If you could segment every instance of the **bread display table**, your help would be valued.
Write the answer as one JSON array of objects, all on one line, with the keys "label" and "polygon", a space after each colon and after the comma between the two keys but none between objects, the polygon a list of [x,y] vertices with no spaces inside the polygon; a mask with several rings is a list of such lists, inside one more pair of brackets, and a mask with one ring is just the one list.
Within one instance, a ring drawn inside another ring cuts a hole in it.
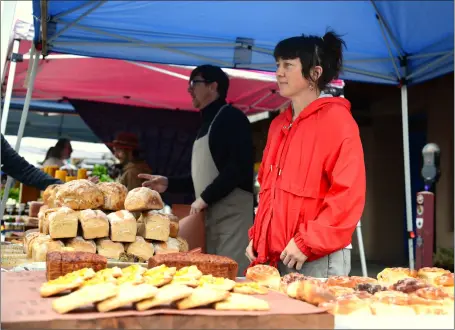
[{"label": "bread display table", "polygon": [[153,309],[141,312],[128,308],[106,313],[97,313],[93,307],[89,307],[70,313],[61,315],[53,311],[51,305],[53,298],[41,298],[39,294],[40,285],[46,281],[44,272],[36,271],[32,272],[6,272],[2,273],[1,283],[2,287],[1,324],[2,329],[62,328],[121,328],[166,329],[187,329],[191,328],[206,329],[220,328],[271,329],[283,328],[334,329],[334,317],[321,309],[300,301],[294,300],[277,292],[271,292],[266,296],[261,297],[270,303],[271,309],[266,312],[246,312],[234,311],[224,312],[206,308],[179,310],[168,308]]}]

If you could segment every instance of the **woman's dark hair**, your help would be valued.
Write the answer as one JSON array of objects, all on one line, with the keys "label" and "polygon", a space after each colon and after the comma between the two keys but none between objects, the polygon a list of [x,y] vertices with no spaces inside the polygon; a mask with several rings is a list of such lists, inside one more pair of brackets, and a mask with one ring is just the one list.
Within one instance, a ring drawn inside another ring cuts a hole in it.
[{"label": "woman's dark hair", "polygon": [[47,152],[44,160],[43,163],[47,160],[52,157],[59,157],[54,155],[57,153],[55,151],[55,147],[50,147]]},{"label": "woman's dark hair", "polygon": [[[338,78],[342,66],[343,56],[343,46],[346,47],[345,42],[334,32],[329,30],[323,37],[308,35],[293,37],[280,41],[275,48],[274,53],[275,60],[281,59],[286,60],[299,58],[302,65],[302,73],[305,78],[316,83],[319,90],[323,90],[328,83],[334,79]],[[323,70],[321,77],[316,81],[311,76],[310,71],[316,66],[321,66]]]},{"label": "woman's dark hair", "polygon": [[195,68],[192,72],[190,76],[190,80],[192,80],[199,75],[205,80],[209,83],[217,82],[217,91],[219,95],[221,100],[225,100],[226,99],[229,87],[229,79],[227,75],[220,67],[212,65],[202,65]]},{"label": "woman's dark hair", "polygon": [[71,145],[70,140],[65,138],[62,138],[57,141],[56,145],[48,149],[45,159],[46,160],[49,158],[61,158],[63,150],[67,144],[70,148],[70,152],[72,152],[72,148]]}]

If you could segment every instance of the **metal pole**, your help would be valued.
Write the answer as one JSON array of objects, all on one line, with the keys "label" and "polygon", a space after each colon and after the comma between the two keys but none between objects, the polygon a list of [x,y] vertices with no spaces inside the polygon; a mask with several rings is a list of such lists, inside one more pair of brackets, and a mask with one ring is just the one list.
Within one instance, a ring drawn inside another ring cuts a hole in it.
[{"label": "metal pole", "polygon": [[[409,132],[408,113],[408,101],[407,86],[403,85],[401,88],[402,119],[403,152],[404,154],[404,166],[405,188],[405,201],[407,230],[410,234],[413,230],[412,207],[411,185],[410,162]],[[409,267],[412,271],[414,268],[414,252],[413,239],[410,237],[408,237],[409,261]]]},{"label": "metal pole", "polygon": [[3,8],[1,18],[1,79],[2,84],[3,82],[6,70],[5,69],[6,67],[8,51],[10,48],[11,33],[13,29],[14,17],[15,17],[16,5],[17,1],[2,1]]},{"label": "metal pole", "polygon": [[359,250],[361,264],[362,272],[362,276],[367,277],[368,277],[367,266],[365,254],[363,239],[361,227],[361,221],[359,221],[356,227],[356,232],[358,240]]},{"label": "metal pole", "polygon": [[9,71],[5,100],[1,115],[1,134],[6,135],[6,126],[8,118],[11,100],[15,76],[16,66],[16,60],[13,59],[13,54],[17,54],[19,50],[20,40],[14,40],[12,53],[11,54],[10,66]]},{"label": "metal pole", "polygon": [[[27,118],[32,95],[39,61],[40,54],[39,50],[38,53],[33,46],[32,49],[32,54],[34,53],[32,68],[29,82],[23,110],[20,123],[15,146],[15,151],[19,152],[21,141],[24,131]],[[8,176],[7,182],[5,186],[4,193],[0,210],[0,219],[3,219],[4,212],[8,198],[10,189],[12,185],[13,179],[12,177]]]}]

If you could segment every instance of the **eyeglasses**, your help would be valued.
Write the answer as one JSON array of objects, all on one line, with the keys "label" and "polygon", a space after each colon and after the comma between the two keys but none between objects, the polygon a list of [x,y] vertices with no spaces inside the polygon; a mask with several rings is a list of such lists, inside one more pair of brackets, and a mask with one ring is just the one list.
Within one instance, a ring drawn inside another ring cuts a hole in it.
[{"label": "eyeglasses", "polygon": [[192,88],[194,88],[195,84],[200,83],[210,83],[210,81],[206,80],[191,80],[189,83],[189,87]]}]

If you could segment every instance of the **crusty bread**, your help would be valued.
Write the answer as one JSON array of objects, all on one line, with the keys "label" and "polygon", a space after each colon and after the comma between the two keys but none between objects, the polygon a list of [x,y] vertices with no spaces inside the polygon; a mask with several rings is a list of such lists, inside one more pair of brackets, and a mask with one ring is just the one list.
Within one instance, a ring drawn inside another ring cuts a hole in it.
[{"label": "crusty bread", "polygon": [[92,268],[96,272],[107,267],[107,259],[104,257],[96,254],[84,252],[59,252],[56,251],[52,252],[48,252],[46,259],[46,272],[47,280],[52,280],[77,270],[85,268]]},{"label": "crusty bread", "polygon": [[98,184],[98,188],[100,189],[103,194],[104,198],[104,203],[102,207],[105,210],[110,210],[114,211],[123,210],[125,201],[128,191],[128,190],[123,184],[115,182],[103,182]]},{"label": "crusty bread", "polygon": [[156,242],[154,243],[155,251],[156,254],[170,253],[174,253],[183,252],[181,251],[180,250],[180,246],[181,244],[177,239],[169,237],[167,241],[165,242]]},{"label": "crusty bread", "polygon": [[95,210],[88,209],[79,212],[79,218],[81,225],[83,233],[83,237],[86,239],[91,239],[107,237],[109,236],[109,221],[105,213],[99,210]]},{"label": "crusty bread", "polygon": [[39,216],[39,231],[44,234],[48,235],[49,233],[49,215],[57,211],[60,208],[46,208],[42,211],[40,211]]},{"label": "crusty bread", "polygon": [[129,244],[126,248],[126,252],[134,255],[144,260],[144,262],[148,262],[149,258],[153,257],[154,253],[154,247],[152,243],[146,241],[143,237],[139,236],[135,237],[135,242]]},{"label": "crusty bread", "polygon": [[187,253],[179,253],[159,254],[149,259],[148,268],[152,268],[164,264],[169,267],[175,267],[178,269],[185,267],[194,265],[205,275],[212,275],[216,277],[221,277],[228,278],[235,281],[238,270],[238,263],[228,257],[208,254],[185,252]]},{"label": "crusty bread", "polygon": [[104,198],[103,194],[97,185],[88,180],[83,179],[81,180],[74,180],[66,183],[62,185],[58,189],[56,196],[56,203],[60,206],[66,206],[74,210],[92,209],[96,209],[102,207],[104,203]]},{"label": "crusty bread", "polygon": [[57,207],[56,200],[56,193],[58,192],[58,188],[62,185],[58,184],[51,184],[53,185],[49,185],[45,190],[42,195],[44,204],[48,205],[49,208],[52,208]]},{"label": "crusty bread", "polygon": [[65,238],[72,238],[77,235],[78,225],[78,213],[75,211],[67,207],[61,207],[54,212],[48,213],[49,231],[50,236],[54,239]]},{"label": "crusty bread", "polygon": [[38,236],[43,235],[39,232],[35,231],[28,231],[30,232],[26,232],[24,236],[24,243],[23,241],[24,249],[23,247],[24,253],[26,253],[28,258],[32,257],[32,244],[33,242]]},{"label": "crusty bread", "polygon": [[247,269],[246,278],[250,280],[258,283],[262,285],[275,290],[279,290],[281,277],[279,271],[274,267],[267,265],[257,265]]},{"label": "crusty bread", "polygon": [[125,248],[122,242],[114,242],[109,239],[105,238],[104,238],[102,239],[97,240],[96,244],[97,248],[97,253],[109,259],[119,259],[120,255],[120,254],[125,252]]},{"label": "crusty bread", "polygon": [[61,251],[64,246],[63,242],[59,240],[52,240],[49,235],[40,240],[35,240],[32,247],[32,258],[34,262],[45,262],[46,260],[46,256],[48,252],[57,251]]},{"label": "crusty bread", "polygon": [[159,193],[151,189],[144,187],[138,187],[128,192],[125,202],[125,209],[129,211],[138,211],[159,210],[164,208],[164,204]]},{"label": "crusty bread", "polygon": [[96,245],[94,241],[92,240],[86,240],[82,237],[81,236],[77,236],[77,237],[70,239],[66,245],[66,246],[74,249],[74,251],[82,252],[95,253],[96,253]]},{"label": "crusty bread", "polygon": [[181,237],[180,237],[175,238],[179,241],[179,251],[182,252],[188,252],[189,250],[189,245],[187,241]]},{"label": "crusty bread", "polygon": [[114,212],[109,214],[108,217],[111,226],[110,239],[115,242],[134,242],[136,236],[137,230],[137,226],[136,219],[130,212],[125,210]]},{"label": "crusty bread", "polygon": [[171,222],[169,218],[166,214],[159,213],[152,211],[142,213],[138,221],[139,224],[137,234],[147,239],[162,241],[164,242],[168,240],[170,232],[170,224]]}]

